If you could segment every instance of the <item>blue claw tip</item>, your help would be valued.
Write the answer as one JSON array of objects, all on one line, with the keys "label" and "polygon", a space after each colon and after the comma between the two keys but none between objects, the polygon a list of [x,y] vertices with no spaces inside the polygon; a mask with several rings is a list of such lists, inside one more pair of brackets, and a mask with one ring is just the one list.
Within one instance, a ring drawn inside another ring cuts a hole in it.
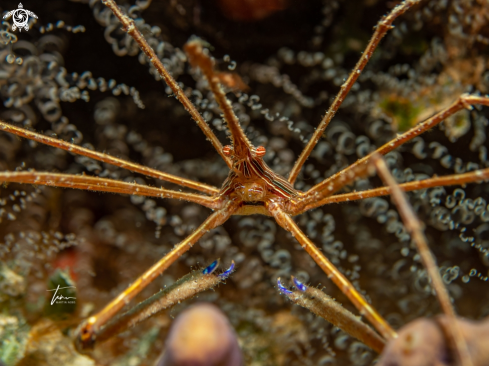
[{"label": "blue claw tip", "polygon": [[201,272],[204,274],[209,274],[213,273],[218,266],[219,264],[219,259],[218,259],[213,262]]},{"label": "blue claw tip", "polygon": [[302,292],[305,292],[307,290],[307,286],[302,283],[293,276],[292,275],[292,279],[296,288]]},{"label": "blue claw tip", "polygon": [[221,279],[225,279],[228,278],[228,277],[233,271],[235,267],[235,263],[233,260],[232,263],[230,267],[224,272],[217,276]]},{"label": "blue claw tip", "polygon": [[283,286],[280,280],[280,278],[277,279],[277,284],[280,292],[281,292],[286,295],[294,293]]}]

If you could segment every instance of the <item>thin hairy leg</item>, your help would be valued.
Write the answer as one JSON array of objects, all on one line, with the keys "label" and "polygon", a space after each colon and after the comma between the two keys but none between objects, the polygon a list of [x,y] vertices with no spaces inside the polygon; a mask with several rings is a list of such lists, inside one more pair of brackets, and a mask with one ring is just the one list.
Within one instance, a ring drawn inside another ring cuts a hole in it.
[{"label": "thin hairy leg", "polygon": [[[444,186],[461,185],[469,183],[477,183],[489,180],[489,168],[485,169],[467,173],[451,175],[440,177],[435,177],[418,181],[413,181],[397,185],[401,190],[405,192],[430,188]],[[327,197],[306,206],[301,213],[327,204],[334,203],[345,202],[387,195],[391,194],[391,187],[380,187],[363,191],[340,194]]]},{"label": "thin hairy leg", "polygon": [[174,95],[189,113],[223,159],[230,169],[232,165],[230,160],[223,152],[223,147],[207,123],[190,100],[187,97],[176,81],[166,69],[154,51],[140,32],[132,19],[125,15],[113,0],[102,0],[103,4],[109,8],[119,20],[122,23],[124,31],[136,41],[165,82],[172,90]]},{"label": "thin hairy leg", "polygon": [[291,291],[284,287],[278,277],[277,284],[279,291],[289,298],[292,302],[309,310],[360,341],[378,353],[381,353],[385,346],[385,340],[358,317],[346,309],[339,303],[322,291],[313,287],[308,287],[292,276],[292,280],[297,290]]},{"label": "thin hairy leg", "polygon": [[169,174],[137,164],[113,157],[107,154],[98,152],[69,143],[62,140],[50,137],[31,131],[0,121],[0,131],[8,132],[43,144],[62,149],[69,152],[87,157],[122,168],[161,180],[166,181],[213,195],[219,193],[219,189],[215,187]]},{"label": "thin hairy leg", "polygon": [[161,274],[177,259],[184,253],[190,249],[205,233],[214,228],[223,224],[236,210],[237,206],[234,201],[228,201],[225,207],[215,212],[206,219],[194,232],[181,242],[175,246],[172,250],[156,263],[135,281],[123,292],[96,314],[88,318],[80,327],[77,336],[77,345],[80,349],[84,349],[92,347],[95,341],[100,328],[108,321],[132,299]]},{"label": "thin hairy leg", "polygon": [[267,208],[280,226],[289,231],[318,265],[338,287],[350,300],[355,306],[359,310],[360,314],[365,316],[378,332],[387,340],[398,337],[396,333],[387,322],[366,300],[354,287],[351,283],[326,257],[307,237],[289,215],[283,211],[279,205],[274,202],[268,203]]},{"label": "thin hairy leg", "polygon": [[288,179],[290,183],[294,183],[302,167],[323,134],[326,128],[339,108],[352,87],[358,78],[377,47],[380,41],[387,32],[389,30],[393,28],[392,23],[395,19],[414,5],[420,2],[420,0],[407,0],[394,8],[388,15],[381,19],[375,28],[375,31],[370,41],[349,77],[341,87],[339,92],[317,128],[297,160],[294,165],[289,175]]},{"label": "thin hairy leg", "polygon": [[398,210],[405,226],[415,243],[423,263],[429,276],[439,302],[449,322],[449,335],[455,347],[459,361],[461,366],[472,366],[472,362],[467,345],[463,337],[456,318],[455,312],[451,303],[448,292],[444,285],[434,258],[428,246],[426,237],[423,232],[422,224],[416,216],[405,195],[399,187],[390,173],[384,160],[379,154],[375,154],[372,159],[378,174],[384,182],[391,190],[391,198]]},{"label": "thin hairy leg", "polygon": [[43,185],[54,187],[61,187],[114,193],[135,195],[164,198],[178,199],[196,203],[208,208],[215,209],[220,208],[220,200],[218,196],[212,197],[197,194],[181,192],[167,189],[147,186],[134,183],[124,182],[106,178],[69,174],[51,173],[30,171],[28,172],[0,172],[0,182],[11,182],[28,184]]},{"label": "thin hairy leg", "polygon": [[[336,192],[359,177],[366,174],[369,162],[374,154],[384,155],[419,135],[435,126],[450,116],[464,108],[471,109],[472,105],[479,104],[489,106],[489,97],[483,97],[464,94],[459,97],[457,101],[450,106],[424,122],[419,124],[411,129],[385,144],[373,152],[358,160],[346,168],[326,179],[312,188],[304,194],[304,198],[300,205],[304,205],[301,208],[312,204],[317,201],[329,196]],[[303,209],[297,209],[300,213]]]},{"label": "thin hairy leg", "polygon": [[214,71],[214,63],[212,59],[203,52],[202,43],[198,39],[187,43],[184,47],[184,49],[189,57],[189,60],[192,66],[200,68],[209,84],[209,86],[217,101],[223,113],[225,121],[227,122],[233,141],[233,147],[235,152],[239,153],[243,151],[251,149],[251,144],[245,134],[240,125],[237,117],[232,108],[232,105],[226,97],[218,78]]},{"label": "thin hairy leg", "polygon": [[233,261],[231,266],[221,274],[216,274],[215,271],[219,265],[219,260],[217,260],[204,269],[195,270],[181,278],[174,283],[162,289],[157,293],[138,304],[126,312],[115,317],[103,327],[97,337],[99,343],[133,327],[158,313],[192,297],[201,292],[208,290],[225,281],[233,271],[235,265]]}]

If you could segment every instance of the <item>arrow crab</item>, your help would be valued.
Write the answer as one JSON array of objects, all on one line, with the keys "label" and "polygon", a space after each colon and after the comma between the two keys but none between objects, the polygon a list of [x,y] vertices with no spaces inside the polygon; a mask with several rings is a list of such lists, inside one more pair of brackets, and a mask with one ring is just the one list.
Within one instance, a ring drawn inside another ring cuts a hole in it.
[{"label": "arrow crab", "polygon": [[[120,217],[101,218],[107,208],[82,209],[85,192],[70,198],[81,209],[70,219],[57,221],[88,241],[78,253],[83,299],[96,295],[97,311],[84,309],[87,319],[77,331],[80,348],[93,346],[105,323],[139,293],[147,298],[145,287],[153,280],[168,283],[167,267],[188,250],[183,259],[186,267],[220,258],[229,265],[235,259],[238,269],[226,286],[220,286],[213,299],[227,310],[238,332],[263,339],[284,339],[286,350],[276,346],[249,348],[249,353],[264,349],[267,356],[283,363],[327,363],[344,357],[368,364],[374,355],[363,345],[305,311],[291,308],[278,291],[288,296],[290,291],[282,282],[292,274],[299,292],[303,283],[326,285],[326,291],[353,311],[359,311],[385,341],[395,337],[395,328],[419,316],[438,313],[428,275],[410,239],[410,230],[384,196],[394,188],[378,188],[381,182],[368,177],[374,151],[378,148],[403,189],[410,192],[409,200],[428,227],[433,242],[448,243],[435,250],[441,275],[452,297],[466,298],[465,289],[477,281],[474,288],[484,285],[487,257],[484,247],[487,217],[487,183],[467,191],[451,186],[487,180],[487,164],[484,147],[487,111],[477,105],[488,105],[488,97],[464,93],[469,84],[483,92],[486,60],[480,55],[466,55],[453,44],[415,42],[404,54],[423,54],[419,64],[397,63],[394,47],[417,32],[418,24],[402,23],[388,40],[389,51],[374,52],[382,37],[414,7],[412,19],[420,23],[438,23],[431,6],[412,1],[391,9],[378,24],[366,49],[361,53],[363,39],[347,35],[327,52],[320,52],[335,6],[323,4],[324,18],[314,29],[309,51],[280,47],[262,64],[247,62],[239,69],[229,55],[216,62],[199,39],[188,42],[183,53],[156,38],[161,29],[146,25],[141,17],[145,2],[118,12],[116,4],[108,1],[112,13],[93,1],[97,20],[105,26],[105,37],[118,55],[135,54],[156,79],[165,79],[167,92],[181,102],[223,160],[208,157],[202,144],[189,139],[190,122],[184,118],[163,133],[167,120],[187,113],[170,101],[156,96],[157,88],[140,99],[135,89],[86,75],[68,75],[51,63],[59,99],[63,101],[85,97],[84,88],[130,94],[137,104],[161,103],[160,115],[141,128],[132,109],[113,99],[102,99],[94,111],[103,152],[79,145],[87,127],[74,127],[57,114],[48,93],[34,96],[44,117],[52,122],[51,130],[71,142],[31,131],[26,117],[17,119],[24,127],[2,122],[3,131],[80,155],[72,166],[64,153],[48,153],[66,163],[60,168],[29,171],[32,166],[0,174],[1,181],[129,194],[131,204],[138,206],[149,221],[130,218],[133,210],[111,197]],[[166,256],[129,287],[155,252]],[[181,144],[180,161],[173,165],[163,140],[171,147]],[[444,138],[421,134],[445,120]],[[250,94],[238,74],[259,85],[264,94]],[[457,253],[477,250],[481,258],[457,261]],[[192,202],[186,209],[180,202],[167,206],[159,203],[159,197]],[[470,151],[459,152],[446,147],[465,139]],[[129,128],[114,121],[122,109],[129,117]],[[287,102],[271,100],[266,91],[278,89]],[[116,288],[124,291],[103,309],[104,302]],[[152,239],[135,233],[154,224]],[[473,47],[485,41],[484,35],[473,30]],[[95,222],[95,231],[81,226],[83,214],[87,215],[86,222]],[[201,24],[202,32],[218,32],[217,25]],[[294,80],[297,65],[307,71],[305,77]],[[13,97],[6,105],[19,109],[23,104]],[[149,185],[143,177],[120,172],[124,168],[151,179]],[[471,74],[463,69],[473,59],[475,67]],[[311,121],[323,108],[320,125]],[[342,289],[344,296],[335,290],[326,276]],[[354,50],[361,61],[349,63]],[[136,159],[157,170],[127,161]],[[383,63],[391,64],[389,71],[379,71]],[[476,317],[487,314],[482,303]],[[337,89],[341,90],[323,114]],[[183,131],[182,141],[176,142],[176,135]],[[214,210],[210,215],[198,205]],[[161,189],[162,181],[174,184]],[[371,61],[379,69],[368,70]],[[191,12],[198,18],[198,5]],[[362,203],[340,204],[361,199]],[[108,246],[96,253],[97,245]],[[319,90],[323,82],[329,90]],[[263,137],[266,129],[273,137]],[[318,90],[318,97],[307,96]],[[91,193],[92,200],[102,197]]]}]

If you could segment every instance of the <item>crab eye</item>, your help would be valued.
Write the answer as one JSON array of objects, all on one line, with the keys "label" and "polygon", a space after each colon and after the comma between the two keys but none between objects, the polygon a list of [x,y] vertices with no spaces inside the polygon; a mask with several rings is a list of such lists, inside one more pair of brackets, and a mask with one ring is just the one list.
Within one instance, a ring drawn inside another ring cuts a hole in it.
[{"label": "crab eye", "polygon": [[261,157],[265,156],[266,152],[266,151],[265,147],[261,146],[259,146],[258,148],[257,146],[255,153],[257,157]]},{"label": "crab eye", "polygon": [[223,147],[223,151],[224,155],[229,156],[230,156],[233,150],[232,146],[228,145],[227,145]]}]

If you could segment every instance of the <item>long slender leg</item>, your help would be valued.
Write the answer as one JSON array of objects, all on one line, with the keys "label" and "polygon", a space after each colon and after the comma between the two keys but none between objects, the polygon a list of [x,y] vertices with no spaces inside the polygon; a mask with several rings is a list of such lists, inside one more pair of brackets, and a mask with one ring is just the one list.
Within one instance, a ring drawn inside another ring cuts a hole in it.
[{"label": "long slender leg", "polygon": [[81,175],[66,174],[39,172],[31,171],[33,172],[0,172],[0,182],[5,182],[26,183],[38,185],[45,185],[55,187],[62,187],[105,192],[165,198],[178,199],[196,203],[212,209],[219,209],[221,204],[219,197],[211,197],[198,194],[188,193],[142,185],[134,183],[124,182],[106,178],[96,177]]},{"label": "long slender leg", "polygon": [[234,201],[228,201],[225,207],[215,212],[210,216],[190,235],[176,246],[167,254],[150,268],[127,288],[127,289],[108,304],[101,311],[87,319],[81,326],[77,338],[77,346],[82,349],[93,347],[99,329],[133,298],[162,273],[178,258],[187,251],[208,231],[222,224],[235,212],[237,205]]},{"label": "long slender leg", "polygon": [[[467,173],[431,178],[419,181],[414,181],[401,184],[398,185],[401,190],[405,192],[435,187],[457,185],[461,185],[469,183],[475,183],[489,180],[489,168],[486,169],[474,171]],[[380,187],[363,191],[340,194],[327,197],[306,206],[301,213],[327,204],[334,203],[345,202],[381,196],[391,195],[391,187]]]},{"label": "long slender leg", "polygon": [[234,112],[230,103],[227,99],[224,92],[214,71],[214,65],[212,59],[207,55],[203,51],[201,42],[198,39],[187,43],[184,48],[193,67],[199,67],[202,71],[208,82],[210,88],[223,112],[224,118],[229,128],[233,142],[234,153],[240,156],[250,150],[252,146],[241,127],[237,117]]},{"label": "long slender leg", "polygon": [[460,330],[453,307],[451,303],[449,295],[444,285],[434,258],[428,246],[426,237],[423,232],[422,225],[416,216],[405,195],[396,183],[388,169],[383,158],[379,155],[375,154],[372,159],[379,175],[386,185],[390,187],[392,200],[396,206],[408,231],[409,231],[416,246],[433,285],[439,302],[449,322],[449,335],[455,347],[460,364],[464,366],[472,366],[473,364],[465,341]]},{"label": "long slender leg", "polygon": [[356,65],[346,81],[341,87],[340,91],[335,98],[332,104],[297,160],[289,175],[288,179],[290,183],[294,183],[303,165],[320,139],[325,130],[344,100],[351,88],[358,78],[377,47],[380,41],[387,32],[389,30],[393,28],[392,23],[397,17],[401,15],[411,7],[421,1],[418,0],[407,0],[397,6],[386,16],[380,20],[370,41]]},{"label": "long slender leg", "polygon": [[97,342],[99,343],[134,326],[158,313],[192,297],[201,292],[212,288],[225,280],[232,272],[234,268],[234,261],[229,269],[219,275],[214,272],[220,260],[216,260],[209,266],[204,269],[196,270],[184,276],[171,285],[166,287],[147,299],[136,305],[126,312],[119,315],[106,324],[97,335]]},{"label": "long slender leg", "polygon": [[109,155],[84,148],[68,142],[50,137],[18,127],[0,121],[0,130],[6,132],[54,147],[62,149],[71,153],[85,156],[101,162],[108,163],[128,170],[146,175],[154,178],[173,183],[213,195],[219,192],[218,188],[169,174],[137,164],[113,157]]},{"label": "long slender leg", "polygon": [[[449,107],[422,123],[416,126],[392,140],[348,167],[319,183],[304,194],[304,198],[300,204],[304,207],[333,194],[346,185],[357,179],[357,177],[365,174],[371,159],[374,154],[384,155],[419,135],[435,126],[453,114],[464,108],[471,109],[473,104],[480,104],[489,106],[489,97],[482,97],[465,94],[460,96],[458,100]],[[298,208],[298,212],[303,211]]]},{"label": "long slender leg", "polygon": [[365,299],[354,287],[351,283],[325,256],[307,237],[289,215],[283,211],[277,203],[273,202],[269,202],[267,206],[268,210],[276,220],[278,224],[291,233],[317,264],[349,299],[355,306],[359,310],[360,314],[364,315],[383,337],[387,340],[397,337],[397,333],[393,330],[387,322]]},{"label": "long slender leg", "polygon": [[359,318],[345,308],[339,303],[322,291],[313,287],[308,287],[292,276],[293,283],[297,290],[295,291],[290,291],[281,284],[280,278],[276,279],[279,290],[293,302],[309,310],[360,341],[378,353],[381,353],[385,345],[385,341],[382,337]]},{"label": "long slender leg", "polygon": [[123,25],[123,29],[135,40],[166,83],[172,90],[174,95],[189,113],[223,159],[230,168],[232,167],[231,161],[223,152],[223,147],[204,119],[193,104],[187,97],[181,89],[176,81],[166,69],[154,51],[147,42],[136,26],[134,21],[122,12],[121,10],[113,0],[103,0],[102,2],[110,9]]}]

